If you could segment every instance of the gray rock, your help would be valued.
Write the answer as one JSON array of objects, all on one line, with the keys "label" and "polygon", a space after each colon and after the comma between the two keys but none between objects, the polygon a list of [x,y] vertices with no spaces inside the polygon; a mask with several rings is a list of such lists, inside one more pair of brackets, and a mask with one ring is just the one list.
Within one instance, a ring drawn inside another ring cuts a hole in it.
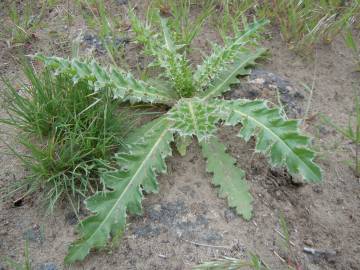
[{"label": "gray rock", "polygon": [[302,103],[304,100],[304,96],[298,91],[294,88],[290,82],[284,79],[277,75],[265,70],[259,69],[254,69],[249,76],[249,82],[238,85],[226,94],[225,93],[225,98],[230,99],[236,99],[240,98],[255,99],[261,97],[264,91],[273,92],[272,96],[276,96],[279,92],[281,102],[286,112],[290,117],[295,118],[299,117],[302,113]]},{"label": "gray rock", "polygon": [[44,239],[44,236],[42,234],[39,226],[35,226],[32,228],[30,228],[26,230],[23,234],[23,239],[26,240],[33,242],[42,243],[43,243]]},{"label": "gray rock", "polygon": [[83,38],[82,42],[87,46],[93,48],[99,53],[104,54],[102,53],[106,53],[106,46],[104,46],[104,43],[108,45],[114,46],[115,48],[119,48],[120,46],[124,46],[130,42],[130,39],[126,37],[116,37],[108,36],[104,39],[102,39],[98,36],[94,34],[90,33],[88,33],[83,36]]},{"label": "gray rock", "polygon": [[157,221],[163,224],[170,226],[174,224],[174,220],[176,219],[176,216],[184,214],[188,211],[187,210],[183,201],[178,201],[174,202],[164,203],[160,205],[156,204],[147,209],[146,212],[149,219],[153,221]]},{"label": "gray rock", "polygon": [[223,236],[217,232],[212,230],[211,230],[204,232],[205,233],[201,236],[201,240],[205,241],[209,243],[216,243],[214,242],[223,240]]},{"label": "gray rock", "polygon": [[35,269],[38,270],[58,270],[57,266],[55,265],[57,264],[51,263],[44,263],[40,265]]},{"label": "gray rock", "polygon": [[228,223],[237,217],[237,216],[233,209],[226,209],[224,212],[224,216],[227,223]]},{"label": "gray rock", "polygon": [[134,235],[137,237],[151,237],[159,235],[161,233],[160,228],[155,226],[151,224],[147,224],[144,226],[135,228],[133,231]]},{"label": "gray rock", "polygon": [[128,4],[128,0],[116,0],[116,3],[120,5],[123,5]]},{"label": "gray rock", "polygon": [[[209,239],[205,241],[214,241],[220,238],[219,237],[207,229],[209,221],[205,215],[197,212],[190,220],[188,219],[189,209],[182,201],[178,201],[172,202],[166,202],[159,204],[155,204],[147,207],[145,211],[147,219],[145,225],[138,225],[134,224],[132,228],[133,233],[138,237],[149,237],[156,236],[163,232],[169,233],[176,237],[181,236],[187,239],[193,239],[194,237],[200,239]],[[184,217],[186,217],[186,221],[184,221]]]}]

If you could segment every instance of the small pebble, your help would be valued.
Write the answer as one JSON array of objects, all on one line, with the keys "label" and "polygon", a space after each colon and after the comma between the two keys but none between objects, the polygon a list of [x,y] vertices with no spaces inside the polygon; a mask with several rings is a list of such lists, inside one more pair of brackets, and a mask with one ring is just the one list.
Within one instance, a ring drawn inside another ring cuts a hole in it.
[{"label": "small pebble", "polygon": [[320,126],[319,130],[320,134],[324,135],[328,135],[330,132],[326,127],[322,126]]},{"label": "small pebble", "polygon": [[296,91],[294,95],[294,98],[303,99],[304,99],[304,95],[297,91]]},{"label": "small pebble", "polygon": [[337,197],[336,202],[338,205],[343,204],[344,200],[345,199],[339,198],[338,199]]},{"label": "small pebble", "polygon": [[310,239],[305,239],[304,242],[304,244],[310,247],[313,247],[314,245],[313,241]]},{"label": "small pebble", "polygon": [[275,193],[276,197],[280,198],[282,194],[283,193],[279,190],[278,189]]},{"label": "small pebble", "polygon": [[313,188],[312,188],[315,193],[322,193],[322,188],[319,186],[313,186]]},{"label": "small pebble", "polygon": [[66,214],[65,217],[65,221],[70,225],[76,225],[78,223],[78,219],[75,213],[74,212],[70,212]]},{"label": "small pebble", "polygon": [[291,180],[292,184],[300,186],[299,185],[305,184],[304,183],[303,178],[301,176],[297,175],[293,175],[292,177],[291,175]]}]

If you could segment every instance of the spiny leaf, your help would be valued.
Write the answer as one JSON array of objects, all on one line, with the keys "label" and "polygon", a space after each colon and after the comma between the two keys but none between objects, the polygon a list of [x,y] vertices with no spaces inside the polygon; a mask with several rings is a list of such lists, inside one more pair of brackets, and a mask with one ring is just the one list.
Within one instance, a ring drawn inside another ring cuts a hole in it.
[{"label": "spiny leaf", "polygon": [[165,18],[161,18],[161,24],[164,40],[165,45],[156,50],[157,51],[152,54],[156,55],[160,66],[165,69],[164,75],[169,79],[175,89],[181,97],[190,97],[194,94],[195,90],[193,83],[192,72],[189,62],[184,55],[177,52],[182,46],[176,45],[175,44],[170,33],[170,31],[167,25],[167,21]]},{"label": "spiny leaf", "polygon": [[230,90],[230,85],[239,83],[240,82],[237,78],[237,76],[242,75],[248,75],[250,71],[247,68],[250,66],[255,65],[255,60],[261,56],[267,49],[261,48],[254,51],[256,52],[249,51],[238,53],[234,63],[231,64],[218,75],[214,80],[209,88],[199,96],[204,100],[205,100],[219,96],[223,93]]},{"label": "spiny leaf", "polygon": [[38,53],[34,58],[44,63],[48,67],[54,69],[56,75],[60,74],[64,74],[73,78],[74,83],[80,80],[86,80],[90,84],[94,86],[95,92],[105,88],[108,88],[112,90],[114,98],[118,98],[127,100],[133,103],[138,102],[163,103],[168,104],[173,104],[177,98],[177,94],[169,89],[162,89],[151,86],[140,80],[135,79],[130,73],[126,74],[117,68],[113,66],[105,68],[101,66],[94,60],[90,62],[77,59],[68,60],[60,57],[47,57]]},{"label": "spiny leaf", "polygon": [[176,52],[176,47],[173,41],[171,36],[170,31],[167,25],[167,19],[160,17],[161,27],[162,27],[165,44],[165,48],[169,51]]},{"label": "spiny leaf", "polygon": [[287,120],[282,117],[279,108],[269,108],[265,101],[257,100],[253,101],[243,100],[227,101],[223,100],[223,106],[228,110],[229,114],[225,124],[234,125],[241,123],[242,127],[238,135],[248,141],[252,135],[257,138],[256,147],[256,151],[264,153],[268,155],[272,166],[279,166],[286,165],[291,175],[301,174],[306,181],[313,182],[321,182],[321,169],[313,162],[314,156],[314,152],[310,150],[310,139],[299,132],[299,121],[295,120]]},{"label": "spiny leaf", "polygon": [[153,31],[148,21],[147,21],[143,23],[135,14],[133,9],[129,10],[129,14],[131,25],[131,30],[135,33],[134,38],[137,43],[143,45],[145,54],[151,55],[154,50],[159,44],[158,34]]},{"label": "spiny leaf", "polygon": [[217,129],[216,124],[221,118],[222,112],[218,109],[222,107],[220,106],[218,107],[216,103],[212,102],[203,102],[197,98],[190,99],[182,99],[175,105],[173,109],[169,111],[167,115],[169,120],[173,122],[172,130],[176,132],[181,136],[191,136],[195,135],[199,141],[207,139],[211,137]]},{"label": "spiny leaf", "polygon": [[197,67],[197,69],[194,75],[194,80],[196,81],[198,88],[203,88],[207,87],[212,80],[217,77],[219,73],[224,72],[222,71],[227,70],[228,64],[233,62],[239,55],[239,53],[243,55],[246,54],[251,54],[251,52],[244,46],[254,40],[253,35],[258,32],[260,28],[267,24],[269,22],[266,20],[261,20],[255,22],[247,27],[245,31],[240,33],[239,35],[232,39],[229,39],[223,47],[216,45],[213,46],[213,53],[205,59],[203,63]]},{"label": "spiny leaf", "polygon": [[130,138],[127,143],[129,151],[116,154],[116,159],[121,167],[120,169],[103,173],[101,180],[108,189],[106,192],[99,192],[86,200],[86,206],[94,214],[81,222],[78,228],[81,234],[80,239],[71,246],[65,260],[68,264],[85,258],[91,249],[103,247],[106,245],[110,235],[115,236],[122,234],[125,229],[126,219],[127,213],[138,215],[142,213],[141,201],[143,196],[143,191],[149,193],[158,191],[158,184],[156,178],[156,173],[165,173],[166,169],[165,158],[171,154],[170,142],[174,139],[170,129],[170,125],[166,118],[160,118],[162,119],[153,121],[136,131]]},{"label": "spiny leaf", "polygon": [[242,215],[247,220],[251,219],[252,211],[252,197],[249,192],[249,188],[245,180],[245,172],[234,165],[236,161],[230,155],[226,153],[226,147],[214,137],[201,143],[202,152],[207,161],[207,172],[214,173],[212,183],[219,188],[219,196],[222,198],[227,198],[229,207],[235,207],[237,214]]}]

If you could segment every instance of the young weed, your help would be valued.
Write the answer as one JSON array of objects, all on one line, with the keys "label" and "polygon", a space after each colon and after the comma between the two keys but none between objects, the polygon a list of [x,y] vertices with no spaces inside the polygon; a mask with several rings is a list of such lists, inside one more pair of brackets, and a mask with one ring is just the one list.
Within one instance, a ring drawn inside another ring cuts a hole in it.
[{"label": "young weed", "polygon": [[[26,194],[40,190],[45,192],[44,198],[51,210],[61,198],[82,198],[102,188],[98,178],[100,168],[108,168],[113,152],[121,148],[122,138],[130,127],[125,124],[126,115],[122,112],[118,112],[118,104],[109,97],[108,91],[94,92],[92,87],[80,80],[75,82],[69,77],[65,75],[53,76],[45,69],[41,74],[37,74],[29,65],[25,65],[24,72],[29,84],[24,84],[20,90],[14,88],[9,81],[5,81],[6,86],[5,92],[9,117],[0,121],[24,131],[19,142],[27,149],[27,155],[14,152],[31,172],[25,180],[28,189]],[[35,139],[39,139],[41,143],[34,143]]]},{"label": "young weed", "polygon": [[282,252],[286,257],[287,258],[283,258],[278,254],[274,251],[274,254],[279,257],[280,260],[285,264],[286,264],[287,269],[291,270],[302,269],[301,265],[298,261],[294,252],[293,249],[294,244],[293,243],[290,239],[290,232],[285,217],[283,213],[280,213],[279,220],[280,231],[274,230],[281,236],[280,247],[282,251]]},{"label": "young weed", "polygon": [[212,14],[214,10],[214,6],[211,0],[201,5],[200,10],[200,12],[195,18],[191,18],[191,10],[192,10],[200,5],[196,1],[186,0],[179,0],[181,1],[174,0],[166,1],[158,0],[153,2],[149,9],[149,13],[154,24],[156,20],[159,20],[159,16],[156,14],[151,16],[152,13],[157,13],[157,10],[160,10],[160,12],[163,16],[167,16],[169,19],[169,26],[173,33],[175,33],[174,38],[177,43],[183,45],[188,49],[191,44],[193,40],[201,31],[208,17]]},{"label": "young weed", "polygon": [[120,62],[121,66],[127,65],[123,59],[123,54],[124,46],[129,40],[121,34],[121,32],[123,19],[120,15],[120,18],[116,20],[113,19],[111,15],[108,11],[104,0],[97,1],[89,0],[80,0],[79,2],[81,7],[82,13],[86,23],[89,28],[94,30],[98,33],[100,41],[112,63],[117,66],[118,66]]},{"label": "young weed", "polygon": [[344,35],[344,39],[347,46],[352,52],[354,56],[356,63],[355,62],[356,66],[355,71],[360,72],[360,50],[359,46],[356,41],[356,37],[355,37],[350,25],[349,24],[346,28]]},{"label": "young weed", "polygon": [[203,263],[192,268],[194,270],[209,270],[242,269],[264,270],[270,270],[261,260],[259,257],[253,254],[250,254],[250,260],[246,261],[240,259],[228,257],[225,257],[221,259],[207,262]]},{"label": "young weed", "polygon": [[28,241],[25,242],[24,257],[24,261],[23,263],[19,263],[8,257],[4,257],[3,260],[8,267],[15,270],[32,270],[32,268],[29,250],[29,245]]},{"label": "young weed", "polygon": [[37,10],[36,4],[32,1],[25,1],[23,5],[20,6],[13,0],[8,11],[8,16],[10,20],[9,26],[5,26],[4,30],[5,35],[1,36],[1,39],[6,40],[9,47],[25,43],[31,39],[34,33],[39,27],[44,16],[46,10],[48,6],[52,5],[51,1],[41,1],[40,11]]},{"label": "young weed", "polygon": [[[228,0],[224,1],[213,1],[213,3],[218,12],[214,13],[215,16],[212,17],[214,23],[219,32],[223,39],[227,36],[232,35],[240,31],[240,27],[244,27],[247,25],[247,21],[246,16],[252,9],[256,8],[256,2],[252,0],[239,1],[233,0]],[[219,11],[221,15],[219,17],[218,13]]]},{"label": "young weed", "polygon": [[284,40],[289,43],[290,47],[302,52],[304,52],[308,49],[313,47],[317,42],[323,40],[329,44],[337,34],[349,24],[359,11],[360,6],[357,1],[352,2],[348,5],[343,1],[338,0],[328,1],[323,0],[319,1],[304,0],[281,0],[276,2],[265,1],[264,5],[259,5],[257,11],[259,17],[263,16],[272,20],[274,24],[279,24],[281,34]]}]

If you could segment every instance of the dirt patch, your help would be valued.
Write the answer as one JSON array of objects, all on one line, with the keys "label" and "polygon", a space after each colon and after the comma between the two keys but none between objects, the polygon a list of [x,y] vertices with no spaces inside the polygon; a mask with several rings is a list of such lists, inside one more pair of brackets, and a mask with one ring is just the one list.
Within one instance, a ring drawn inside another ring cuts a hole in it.
[{"label": "dirt patch", "polygon": [[[303,91],[302,82],[311,85],[315,77],[315,87],[309,115],[313,120],[303,125],[307,132],[314,135],[314,143],[321,154],[318,160],[324,172],[324,183],[320,185],[305,185],[292,178],[283,169],[270,169],[264,157],[253,153],[254,142],[245,143],[235,136],[239,128],[224,128],[220,133],[220,137],[237,161],[237,165],[245,170],[254,200],[254,218],[248,223],[227,208],[226,201],[217,197],[217,191],[210,183],[211,176],[205,173],[205,163],[195,142],[191,146],[187,155],[183,158],[175,153],[168,161],[169,174],[159,177],[160,193],[146,196],[144,203],[144,217],[130,217],[128,229],[123,239],[108,249],[94,253],[81,263],[74,265],[70,269],[189,269],[197,263],[222,256],[244,257],[250,252],[256,253],[273,269],[287,269],[278,256],[286,258],[287,254],[281,248],[281,238],[275,230],[279,230],[279,213],[283,213],[289,225],[294,256],[302,263],[304,269],[359,269],[360,236],[359,232],[360,216],[358,209],[360,205],[360,184],[349,167],[341,161],[351,158],[345,142],[336,148],[332,146],[341,138],[319,121],[318,113],[322,113],[332,118],[337,124],[345,125],[352,108],[354,91],[351,83],[360,81],[359,75],[353,72],[353,57],[340,38],[330,45],[317,48],[314,60],[305,60],[288,50],[275,32],[272,40],[263,42],[272,55],[270,59],[252,72],[248,79],[227,94],[226,98],[269,98],[275,103],[281,100],[289,116],[303,117],[309,94]],[[70,209],[60,208],[50,217],[44,215],[35,198],[27,198],[18,206],[8,203],[0,206],[0,255],[17,259],[22,258],[25,240],[29,240],[31,257],[35,269],[65,269],[63,261],[68,245],[76,239],[75,228],[76,219]],[[15,157],[6,155],[6,146],[1,142],[0,151],[0,188],[22,177],[27,174]],[[50,54],[68,55],[69,45],[63,45],[46,36],[45,30],[41,30],[26,50],[28,54],[40,50]],[[66,20],[60,20],[65,8],[60,5],[46,19],[49,29],[53,28],[61,35],[65,35]],[[21,74],[7,52],[2,56],[0,73],[13,78]],[[197,40],[197,45],[208,51],[206,40],[219,38],[209,25]],[[303,254],[303,246],[336,251],[336,255],[327,257]],[[14,131],[1,124],[0,128],[2,140],[21,150],[13,138]],[[138,62],[137,47],[129,43],[127,57],[134,56],[130,62]],[[72,34],[84,27],[84,23],[75,21],[70,30]],[[194,53],[193,60],[199,62],[199,56]],[[5,113],[2,106],[0,117]]]}]

